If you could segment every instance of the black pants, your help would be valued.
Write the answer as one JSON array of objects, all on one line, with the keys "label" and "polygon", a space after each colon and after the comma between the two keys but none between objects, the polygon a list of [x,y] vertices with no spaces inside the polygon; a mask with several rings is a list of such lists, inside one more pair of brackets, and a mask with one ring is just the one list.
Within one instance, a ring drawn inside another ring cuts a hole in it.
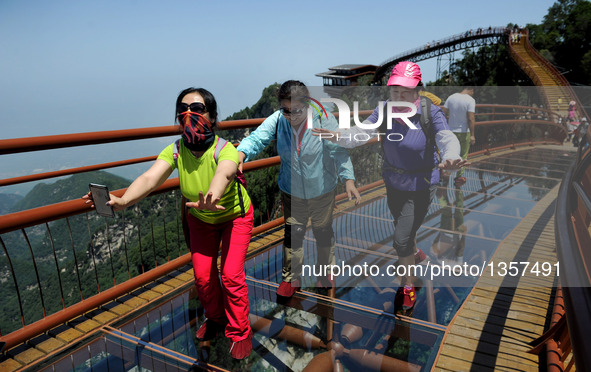
[{"label": "black pants", "polygon": [[386,187],[387,191],[387,198],[388,206],[394,219],[394,223],[395,229],[393,245],[397,252],[399,257],[406,257],[414,253],[414,243],[416,234],[426,215],[430,204],[435,195],[437,185],[431,185],[428,189],[417,191],[403,191],[390,187]]}]

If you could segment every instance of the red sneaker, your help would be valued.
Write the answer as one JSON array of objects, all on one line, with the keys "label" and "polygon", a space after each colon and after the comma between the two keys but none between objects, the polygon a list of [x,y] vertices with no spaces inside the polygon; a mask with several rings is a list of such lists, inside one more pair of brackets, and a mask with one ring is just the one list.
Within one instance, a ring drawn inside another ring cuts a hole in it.
[{"label": "red sneaker", "polygon": [[221,324],[214,321],[206,318],[205,320],[196,333],[196,338],[200,341],[206,341],[211,340],[217,336],[220,332],[224,330],[226,324]]},{"label": "red sneaker", "polygon": [[277,295],[284,297],[292,297],[296,291],[300,288],[299,284],[299,280],[296,279],[291,282],[288,282],[282,281],[277,290]]},{"label": "red sneaker", "polygon": [[421,249],[417,247],[417,252],[414,254],[415,264],[418,264],[425,260],[427,256],[426,255]]},{"label": "red sneaker", "polygon": [[233,358],[239,360],[243,359],[249,356],[252,350],[252,340],[253,334],[251,329],[247,338],[237,341],[233,342],[230,349],[230,353]]},{"label": "red sneaker", "polygon": [[454,185],[457,186],[461,186],[465,184],[466,182],[466,177],[460,176],[462,177],[456,177],[454,180]]},{"label": "red sneaker", "polygon": [[399,288],[395,296],[395,309],[402,309],[403,311],[407,311],[413,308],[416,302],[416,293],[414,285],[406,285],[403,287],[399,287]]}]

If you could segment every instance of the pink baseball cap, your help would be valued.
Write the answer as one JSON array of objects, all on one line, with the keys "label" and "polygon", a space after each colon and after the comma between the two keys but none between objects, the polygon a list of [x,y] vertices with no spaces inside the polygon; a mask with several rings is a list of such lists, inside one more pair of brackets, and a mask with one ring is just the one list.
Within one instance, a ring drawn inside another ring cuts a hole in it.
[{"label": "pink baseball cap", "polygon": [[416,63],[407,61],[403,61],[395,65],[393,69],[390,77],[387,83],[388,86],[396,85],[401,86],[413,88],[417,86],[421,81],[422,75],[419,67]]}]

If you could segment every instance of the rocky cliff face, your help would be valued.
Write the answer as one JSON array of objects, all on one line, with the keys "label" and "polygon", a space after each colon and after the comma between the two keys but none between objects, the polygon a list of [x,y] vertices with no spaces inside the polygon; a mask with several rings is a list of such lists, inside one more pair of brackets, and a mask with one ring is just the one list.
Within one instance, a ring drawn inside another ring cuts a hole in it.
[{"label": "rocky cliff face", "polygon": [[93,252],[97,265],[108,263],[111,258],[116,259],[118,254],[125,254],[122,250],[124,249],[124,245],[132,238],[137,235],[137,227],[131,223],[126,223],[125,227],[121,228],[120,224],[110,224],[107,229],[96,232],[93,236],[87,252],[89,259],[91,259]]}]

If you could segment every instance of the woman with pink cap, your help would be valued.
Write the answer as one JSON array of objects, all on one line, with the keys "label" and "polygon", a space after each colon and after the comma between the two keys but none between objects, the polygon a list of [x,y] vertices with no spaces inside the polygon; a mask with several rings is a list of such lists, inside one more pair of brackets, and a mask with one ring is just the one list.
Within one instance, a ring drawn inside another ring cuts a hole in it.
[{"label": "woman with pink cap", "polygon": [[[460,145],[455,135],[450,130],[442,110],[426,98],[418,95],[422,88],[421,71],[416,63],[405,61],[397,64],[393,69],[387,85],[391,87],[389,100],[401,103],[400,107],[385,102],[377,107],[365,123],[376,123],[380,118],[387,118],[384,111],[391,106],[394,113],[411,112],[416,108],[416,113],[408,118],[415,128],[413,128],[400,118],[392,120],[390,130],[384,119],[379,129],[367,129],[356,126],[336,133],[321,129],[312,129],[318,135],[325,133],[322,137],[349,149],[365,143],[352,140],[356,134],[364,133],[370,136],[379,136],[378,133],[387,133],[381,139],[384,152],[384,162],[382,173],[386,185],[388,205],[394,219],[395,230],[393,244],[399,258],[399,265],[408,266],[420,262],[426,258],[425,254],[416,248],[415,240],[417,232],[427,213],[440,179],[440,169],[455,170],[470,164],[460,158]],[[395,298],[395,311],[410,312],[413,308],[416,300],[415,279],[411,274],[403,277]],[[441,161],[436,150],[439,149]],[[389,136],[390,132],[397,135]]]}]

